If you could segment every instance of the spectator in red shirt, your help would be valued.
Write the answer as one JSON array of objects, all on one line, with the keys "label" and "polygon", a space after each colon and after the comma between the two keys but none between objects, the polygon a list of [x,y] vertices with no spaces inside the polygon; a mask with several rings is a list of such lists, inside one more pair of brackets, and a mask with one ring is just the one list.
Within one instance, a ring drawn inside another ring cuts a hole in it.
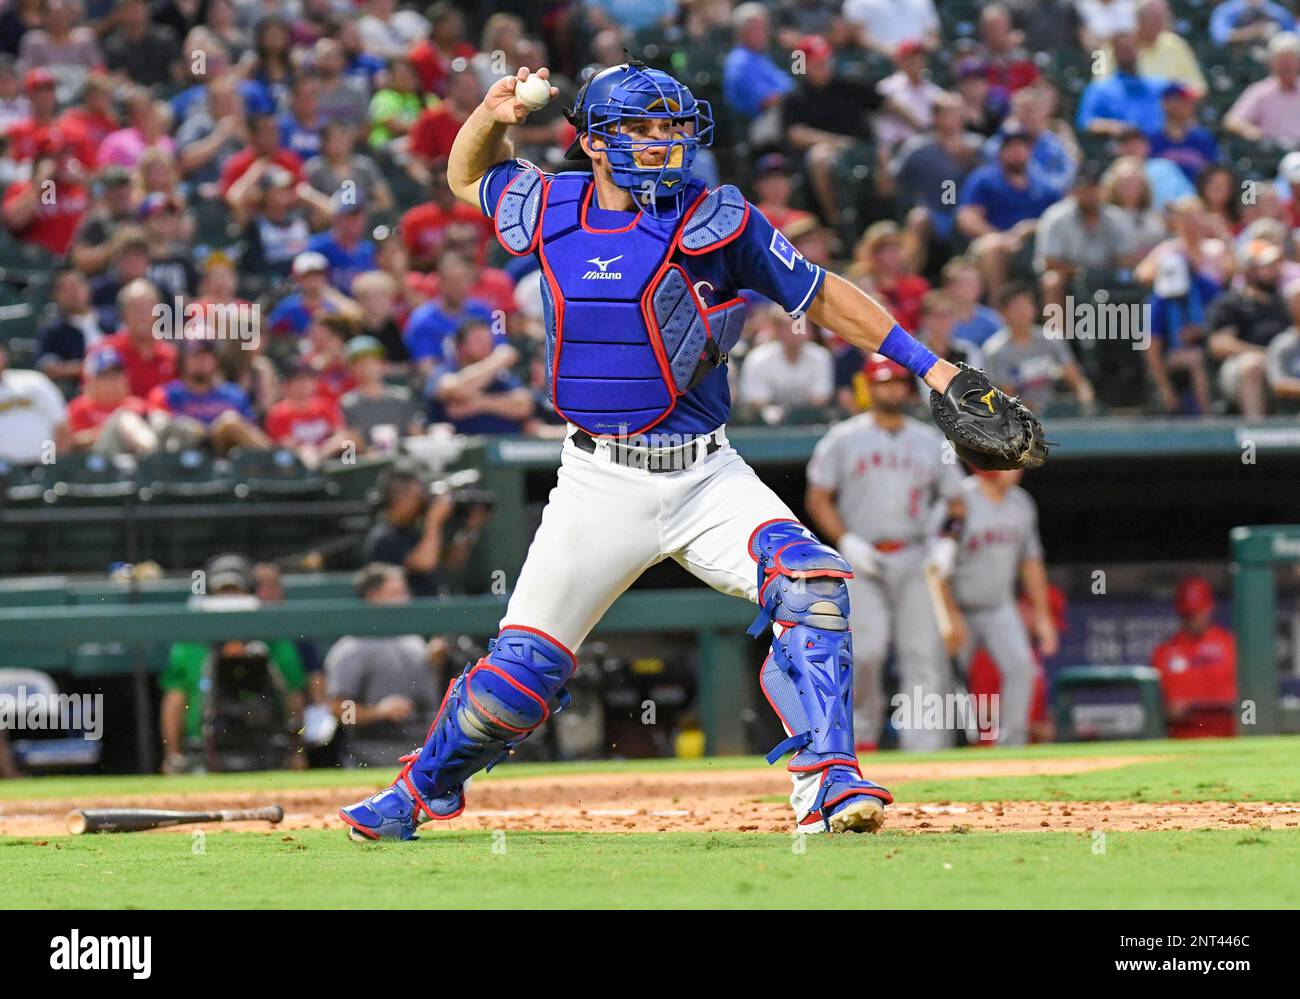
[{"label": "spectator in red shirt", "polygon": [[424,181],[433,162],[447,159],[458,131],[482,99],[482,89],[476,74],[469,68],[452,75],[448,81],[446,98],[436,106],[423,112],[411,130],[408,150],[416,168],[407,167],[415,178]]},{"label": "spectator in red shirt", "polygon": [[112,348],[120,358],[127,375],[130,393],[146,400],[154,389],[175,377],[177,352],[173,344],[154,335],[155,310],[161,306],[157,288],[146,279],[135,279],[125,285],[117,295],[122,328],[103,342],[96,350]]},{"label": "spectator in red shirt", "polygon": [[477,49],[465,39],[465,22],[462,14],[452,3],[441,0],[425,12],[430,25],[430,35],[415,44],[407,55],[418,73],[423,92],[444,96],[453,61],[459,58],[467,61],[475,55]]},{"label": "spectator in red shirt", "polygon": [[308,349],[306,357],[317,373],[318,379],[317,391],[322,396],[335,402],[354,387],[352,372],[346,358],[346,342],[357,330],[351,319],[341,315],[329,314],[314,317],[308,329]]},{"label": "spectator in red shirt", "polygon": [[7,131],[9,158],[17,163],[28,162],[35,159],[39,145],[51,134],[59,131],[56,121],[57,103],[55,78],[48,69],[38,67],[27,71],[24,77],[24,87],[30,106],[30,117],[14,123]]},{"label": "spectator in red shirt", "polygon": [[916,330],[920,322],[922,300],[930,288],[929,283],[909,269],[903,234],[895,222],[881,221],[869,226],[855,248],[855,260],[850,272],[853,280],[884,300],[898,323],[906,329]]},{"label": "spectator in red shirt", "polygon": [[219,182],[219,190],[233,208],[243,205],[245,192],[255,186],[262,173],[273,164],[289,172],[296,185],[304,180],[302,160],[293,152],[280,146],[281,132],[278,118],[273,114],[260,114],[250,117],[249,129],[250,143],[247,148],[231,157],[222,169]]},{"label": "spectator in red shirt", "polygon": [[430,200],[408,210],[400,220],[399,233],[415,268],[428,271],[435,267],[445,248],[445,239],[450,226],[469,227],[475,235],[474,257],[481,260],[488,242],[494,237],[492,222],[471,206],[457,199],[448,186],[446,178],[446,161],[439,161],[431,165]]},{"label": "spectator in red shirt", "polygon": [[983,62],[986,76],[995,101],[1005,106],[1012,93],[1038,80],[1039,71],[1027,52],[1021,46],[1021,33],[1014,30],[1010,14],[1003,5],[995,3],[984,6],[979,19],[979,44],[977,51]]},{"label": "spectator in red shirt", "polygon": [[57,129],[43,138],[37,153],[31,180],[12,184],[5,193],[1,209],[5,225],[19,240],[39,246],[60,258],[68,252],[81,221],[89,206],[89,193],[81,183],[82,169]]},{"label": "spectator in red shirt", "polygon": [[112,347],[104,347],[93,353],[86,365],[84,392],[69,403],[67,411],[68,427],[71,434],[73,447],[107,455],[128,454],[137,455],[154,451],[158,445],[157,436],[146,419],[146,408],[143,400],[131,394],[123,360]]},{"label": "spectator in red shirt", "polygon": [[266,430],[275,445],[293,449],[308,467],[317,467],[321,460],[342,454],[349,445],[356,446],[346,431],[342,414],[336,399],[320,394],[316,369],[305,359],[297,362],[286,380],[284,398],[270,407],[265,422]]},{"label": "spectator in red shirt", "polygon": [[1235,638],[1231,632],[1213,623],[1211,619],[1215,604],[1210,584],[1203,577],[1191,576],[1180,581],[1175,593],[1174,608],[1181,620],[1179,631],[1154,649],[1152,663],[1160,672],[1170,737],[1181,738],[1231,736],[1236,733],[1237,688]]}]

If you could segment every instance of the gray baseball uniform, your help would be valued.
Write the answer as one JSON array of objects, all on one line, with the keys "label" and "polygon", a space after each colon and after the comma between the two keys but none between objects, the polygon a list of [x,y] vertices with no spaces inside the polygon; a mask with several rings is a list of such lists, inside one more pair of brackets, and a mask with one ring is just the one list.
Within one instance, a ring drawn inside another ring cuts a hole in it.
[{"label": "gray baseball uniform", "polygon": [[961,655],[966,664],[980,645],[995,659],[1001,675],[997,743],[1004,745],[1020,745],[1026,743],[1035,666],[1030,640],[1016,604],[1016,585],[1022,561],[1044,557],[1037,527],[1037,508],[1027,492],[1015,486],[998,502],[981,490],[978,476],[969,476],[962,485],[967,515],[952,585],[954,598],[967,620],[968,642]]},{"label": "gray baseball uniform", "polygon": [[[855,670],[855,734],[860,744],[877,742],[884,711],[881,673],[892,637],[896,651],[902,691],[947,694],[950,683],[947,660],[922,570],[929,539],[935,534],[935,505],[961,496],[961,475],[941,432],[909,416],[896,432],[881,429],[870,412],[846,420],[832,428],[816,447],[807,471],[810,485],[836,493],[836,508],[846,528],[875,546],[879,571],[868,576],[859,570],[848,584]],[[900,729],[900,745],[906,749],[941,748],[951,740],[952,732]]]}]

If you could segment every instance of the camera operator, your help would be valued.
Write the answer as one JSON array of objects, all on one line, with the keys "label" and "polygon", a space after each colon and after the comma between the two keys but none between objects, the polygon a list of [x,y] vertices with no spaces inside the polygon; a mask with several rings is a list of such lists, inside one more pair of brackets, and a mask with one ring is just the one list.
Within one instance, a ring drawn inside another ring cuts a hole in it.
[{"label": "camera operator", "polygon": [[434,495],[412,465],[398,463],[386,470],[380,480],[381,512],[363,544],[363,560],[367,563],[385,563],[404,567],[410,592],[416,596],[435,596],[443,587],[445,574],[462,568],[477,539],[490,510],[486,503],[470,504],[461,527],[448,541],[449,523],[458,505],[456,496],[448,490]]}]

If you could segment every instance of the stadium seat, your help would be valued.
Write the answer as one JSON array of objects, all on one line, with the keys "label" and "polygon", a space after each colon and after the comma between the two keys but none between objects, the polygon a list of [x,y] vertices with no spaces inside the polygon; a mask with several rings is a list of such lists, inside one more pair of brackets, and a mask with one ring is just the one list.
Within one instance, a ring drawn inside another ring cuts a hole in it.
[{"label": "stadium seat", "polygon": [[137,480],[144,498],[160,502],[211,502],[234,497],[235,477],[230,463],[223,459],[214,459],[202,451],[190,449],[178,452],[157,452],[142,459],[138,465]]},{"label": "stadium seat", "polygon": [[261,451],[242,449],[233,450],[230,456],[237,482],[234,489],[235,495],[241,499],[258,500],[319,498],[327,492],[326,478],[307,469],[293,451],[285,448]]}]

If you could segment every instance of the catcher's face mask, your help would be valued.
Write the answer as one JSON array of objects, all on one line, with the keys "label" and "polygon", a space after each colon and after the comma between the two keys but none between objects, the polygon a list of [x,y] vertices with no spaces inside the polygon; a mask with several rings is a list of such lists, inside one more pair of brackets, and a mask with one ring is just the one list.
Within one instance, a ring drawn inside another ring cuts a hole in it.
[{"label": "catcher's face mask", "polygon": [[634,62],[597,73],[583,88],[568,116],[580,135],[568,152],[569,158],[584,158],[580,139],[585,136],[590,150],[602,153],[609,164],[613,183],[631,193],[639,206],[651,214],[660,214],[659,202],[665,198],[679,211],[681,194],[691,178],[696,149],[711,145],[714,125],[709,103],[696,100],[689,90],[667,74]]}]

